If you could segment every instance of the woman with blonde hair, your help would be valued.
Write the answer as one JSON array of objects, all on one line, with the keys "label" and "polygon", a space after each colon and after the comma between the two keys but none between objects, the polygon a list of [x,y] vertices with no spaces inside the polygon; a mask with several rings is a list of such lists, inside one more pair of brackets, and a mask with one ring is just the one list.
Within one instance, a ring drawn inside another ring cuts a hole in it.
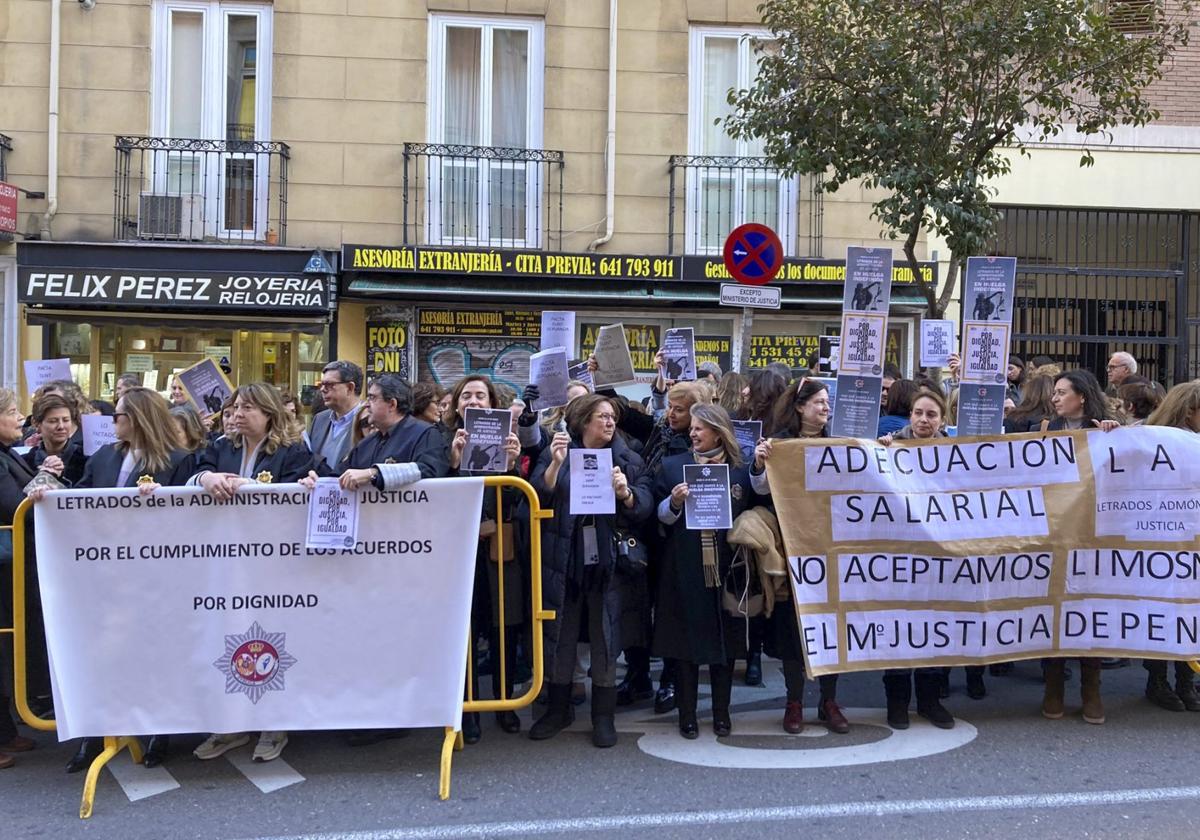
[{"label": "woman with blonde hair", "polygon": [[174,405],[169,410],[169,414],[175,422],[179,432],[181,446],[190,453],[196,454],[208,444],[207,430],[198,412],[191,405]]},{"label": "woman with blonde hair", "polygon": [[[179,446],[177,427],[169,414],[167,402],[155,391],[142,387],[129,388],[118,401],[114,416],[114,431],[118,442],[103,446],[89,458],[82,478],[75,484],[76,488],[124,488],[137,487],[145,495],[160,486],[182,485],[186,480],[190,454]],[[87,769],[102,749],[102,739],[85,738],[66,767],[69,774]],[[150,766],[161,763],[167,743],[161,736],[154,736],[147,749],[145,761]],[[46,490],[40,488],[30,492],[30,497],[36,501],[41,499]]]},{"label": "woman with blonde hair", "polygon": [[[302,437],[302,427],[296,417],[286,409],[276,388],[265,381],[239,386],[233,394],[233,431],[212,444],[199,459],[196,473],[187,483],[201,486],[217,500],[228,500],[244,485],[254,483],[296,483],[316,468],[316,461]],[[201,760],[212,759],[249,742],[249,733],[214,733],[194,750],[194,755]],[[278,759],[288,741],[287,732],[263,731],[260,735],[253,754],[253,761],[262,762]]]},{"label": "woman with blonde hair", "polygon": [[356,446],[375,431],[368,404],[366,402],[358,408],[351,429],[351,448]]},{"label": "woman with blonde hair", "polygon": [[696,530],[687,528],[683,512],[689,489],[684,477],[687,464],[726,464],[729,470],[731,515],[735,519],[754,502],[749,475],[727,411],[717,404],[692,405],[689,435],[693,446],[688,452],[663,458],[654,489],[658,520],[668,532],[657,582],[656,616],[651,653],[677,662],[675,689],[681,736],[695,740],[699,734],[697,715],[699,668],[708,664],[712,691],[712,728],[718,738],[731,734],[730,707],[734,661],[746,656],[747,620],[727,614],[722,605],[723,584],[733,563],[735,549],[727,542],[727,530]]}]

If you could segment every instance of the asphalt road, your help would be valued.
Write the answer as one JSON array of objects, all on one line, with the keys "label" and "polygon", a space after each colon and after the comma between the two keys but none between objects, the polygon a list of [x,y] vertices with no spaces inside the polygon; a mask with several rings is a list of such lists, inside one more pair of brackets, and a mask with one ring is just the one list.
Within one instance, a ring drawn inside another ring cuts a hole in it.
[{"label": "asphalt road", "polygon": [[[83,777],[62,772],[72,748],[38,734],[39,749],[19,756],[19,766],[0,775],[0,838],[280,838],[617,837],[687,838],[748,836],[846,838],[962,838],[1185,837],[1200,827],[1200,783],[1196,778],[1200,714],[1162,712],[1143,698],[1144,672],[1138,664],[1103,674],[1108,724],[1087,726],[1078,715],[1078,675],[1068,684],[1068,717],[1048,722],[1039,715],[1041,688],[1037,663],[1022,663],[1011,677],[988,678],[989,696],[977,702],[966,698],[961,668],[953,674],[954,695],[945,703],[960,720],[954,731],[939,731],[915,718],[909,731],[896,734],[883,725],[882,690],[878,674],[843,677],[840,696],[853,726],[850,736],[837,736],[812,721],[799,737],[781,731],[782,675],[769,666],[763,688],[734,687],[734,735],[717,743],[702,712],[702,738],[690,743],[677,736],[675,715],[656,716],[644,705],[619,714],[620,744],[609,751],[591,747],[585,705],[574,728],[545,743],[505,734],[485,717],[483,741],[456,755],[451,800],[437,800],[439,732],[420,731],[370,747],[348,748],[337,733],[294,734],[281,762],[251,766],[248,750],[203,763],[189,756],[200,735],[179,739],[164,771],[132,767],[124,754],[101,776],[93,818],[81,822],[77,815]],[[807,719],[815,719],[816,684],[809,683]]]}]

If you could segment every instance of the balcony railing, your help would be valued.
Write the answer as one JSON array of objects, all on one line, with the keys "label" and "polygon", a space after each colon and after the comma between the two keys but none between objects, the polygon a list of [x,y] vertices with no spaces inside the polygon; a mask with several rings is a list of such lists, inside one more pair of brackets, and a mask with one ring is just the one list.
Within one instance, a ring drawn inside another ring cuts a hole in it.
[{"label": "balcony railing", "polygon": [[202,241],[235,244],[286,244],[289,146],[280,142],[232,139],[208,140],[129,136],[118,136],[115,143],[114,232],[115,240]]},{"label": "balcony railing", "polygon": [[12,152],[12,142],[11,138],[4,134],[0,134],[0,181],[7,181],[7,155]]},{"label": "balcony railing", "polygon": [[729,232],[740,224],[751,222],[766,224],[778,232],[788,256],[822,257],[823,202],[819,176],[786,177],[765,158],[753,157],[675,156],[669,159],[668,253],[694,255],[719,254]]},{"label": "balcony railing", "polygon": [[405,143],[403,179],[403,234],[405,243],[534,249],[561,247],[564,154],[560,151],[416,143]]}]

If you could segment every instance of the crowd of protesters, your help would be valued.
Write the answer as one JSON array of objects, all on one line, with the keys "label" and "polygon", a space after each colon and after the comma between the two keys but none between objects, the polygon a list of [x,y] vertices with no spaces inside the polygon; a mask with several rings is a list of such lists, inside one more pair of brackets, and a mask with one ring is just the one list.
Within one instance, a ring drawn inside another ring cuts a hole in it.
[{"label": "crowd of protesters", "polygon": [[[617,743],[616,707],[647,702],[658,715],[677,711],[680,736],[697,739],[700,674],[706,667],[712,698],[711,727],[718,737],[735,731],[730,699],[736,672],[747,685],[762,684],[764,655],[780,661],[786,687],[780,726],[792,735],[804,730],[804,662],[766,466],[776,440],[828,436],[831,396],[819,378],[776,362],[743,375],[703,363],[696,381],[674,382],[658,378],[645,402],[571,382],[568,405],[534,412],[538,389],[529,385],[521,395],[485,374],[467,374],[449,390],[385,373],[366,382],[360,366],[346,360],[326,364],[318,388],[322,407],[305,427],[293,396],[263,382],[243,383],[207,422],[176,378],[165,398],[128,373],[117,380],[115,405],[91,400],[71,381],[54,381],[37,390],[27,419],[13,391],[0,389],[0,524],[10,525],[20,502],[55,488],[137,488],[139,493],[188,484],[224,500],[250,482],[312,484],[319,476],[339,476],[342,487],[392,489],[420,479],[474,474],[462,464],[467,408],[510,408],[515,422],[505,446],[506,470],[529,481],[553,517],[541,523],[544,607],[557,615],[545,628],[545,695],[528,737],[544,741],[568,727],[590,694],[593,744],[605,748]],[[1089,370],[1066,370],[1049,358],[1010,358],[1004,428],[1008,434],[1156,424],[1200,433],[1200,380],[1179,384],[1169,391],[1141,375],[1132,355],[1115,353],[1105,371],[1107,390]],[[530,533],[523,500],[515,492],[498,510],[491,494],[480,513],[467,695],[480,697],[479,676],[490,675],[492,696],[510,697],[531,674]],[[878,431],[880,443],[890,446],[953,434],[959,360],[952,358],[949,378],[905,377],[892,365],[885,371]],[[916,713],[940,728],[954,727],[954,717],[940,702],[949,694],[949,668],[917,668],[881,672],[889,726],[906,729],[915,688]],[[729,530],[688,530],[684,525],[685,465],[728,464],[733,525]],[[616,513],[584,516],[571,514],[570,451],[610,448]],[[28,557],[28,702],[35,715],[54,715],[34,553]],[[1146,660],[1146,697],[1165,710],[1200,711],[1189,666],[1158,660]],[[1090,723],[1104,723],[1100,670],[1129,663],[1085,658],[1080,662],[1082,715]],[[848,733],[852,724],[838,703],[836,674],[818,677],[817,721],[835,733]],[[1042,713],[1050,719],[1064,716],[1067,661],[1047,658]],[[0,768],[36,744],[17,732],[7,697],[0,697]],[[84,456],[81,415],[111,414],[117,442]],[[250,742],[252,733],[215,733],[192,751],[207,760]],[[287,732],[258,732],[253,759],[268,762],[283,753]],[[83,739],[67,766],[68,772],[85,770],[101,749],[98,739]],[[146,765],[160,764],[170,755],[170,735],[147,733]],[[753,448],[738,446],[734,420],[761,421],[764,435]],[[966,669],[968,696],[978,700],[988,694],[982,665]],[[350,745],[371,744],[398,733],[375,730],[347,733]],[[478,742],[484,729],[477,714],[465,714],[464,740]],[[514,712],[499,712],[495,724],[509,736],[523,726]],[[0,605],[11,606],[11,576],[3,565]],[[1004,676],[1012,665],[991,665],[991,676]]]}]

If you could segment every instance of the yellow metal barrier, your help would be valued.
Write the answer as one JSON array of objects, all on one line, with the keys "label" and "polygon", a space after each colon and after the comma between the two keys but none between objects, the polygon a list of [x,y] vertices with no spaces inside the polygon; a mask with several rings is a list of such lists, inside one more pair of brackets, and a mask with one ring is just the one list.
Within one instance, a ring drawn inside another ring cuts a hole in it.
[{"label": "yellow metal barrier", "polygon": [[[496,492],[499,600],[499,634],[500,650],[491,654],[500,669],[501,699],[481,700],[472,697],[472,683],[468,679],[468,697],[464,705],[464,713],[515,710],[531,705],[541,691],[543,680],[543,642],[542,623],[554,619],[555,613],[542,609],[541,542],[541,520],[552,518],[553,512],[541,510],[537,496],[531,485],[516,476],[486,476],[484,485]],[[533,626],[532,641],[533,677],[529,689],[519,697],[506,698],[504,595],[504,529],[511,526],[504,523],[503,490],[514,487],[525,495],[530,507],[531,596]],[[13,594],[13,627],[0,628],[0,633],[13,635],[14,699],[19,716],[29,727],[42,731],[56,731],[56,721],[36,716],[28,706],[26,615],[26,515],[32,503],[26,498],[14,513],[14,524],[2,528],[12,531],[14,560],[12,570]],[[86,819],[92,815],[97,782],[103,766],[127,748],[134,763],[141,763],[143,757],[141,745],[136,737],[104,737],[104,748],[88,769],[81,800],[80,817]],[[449,798],[452,752],[463,748],[461,733],[447,727],[441,753],[439,795],[442,800]],[[470,647],[468,653],[468,669],[473,666]]]},{"label": "yellow metal barrier", "polygon": [[[542,510],[535,490],[524,480],[515,476],[501,475],[485,477],[485,487],[494,488],[496,495],[496,542],[498,546],[497,564],[500,650],[490,652],[493,666],[500,669],[500,699],[480,700],[473,697],[473,680],[467,679],[467,696],[462,713],[514,711],[531,705],[540,693],[544,678],[544,664],[542,623],[555,619],[555,612],[543,609],[541,562],[541,521],[552,518],[554,512]],[[528,501],[530,513],[530,573],[532,625],[532,681],[526,692],[519,697],[506,698],[506,623],[504,619],[504,529],[511,526],[504,523],[503,491],[506,487],[520,490]],[[463,749],[462,732],[446,727],[441,754],[439,788],[439,799],[449,799],[453,752]],[[467,668],[469,673],[473,666],[473,633],[469,635]]]}]

